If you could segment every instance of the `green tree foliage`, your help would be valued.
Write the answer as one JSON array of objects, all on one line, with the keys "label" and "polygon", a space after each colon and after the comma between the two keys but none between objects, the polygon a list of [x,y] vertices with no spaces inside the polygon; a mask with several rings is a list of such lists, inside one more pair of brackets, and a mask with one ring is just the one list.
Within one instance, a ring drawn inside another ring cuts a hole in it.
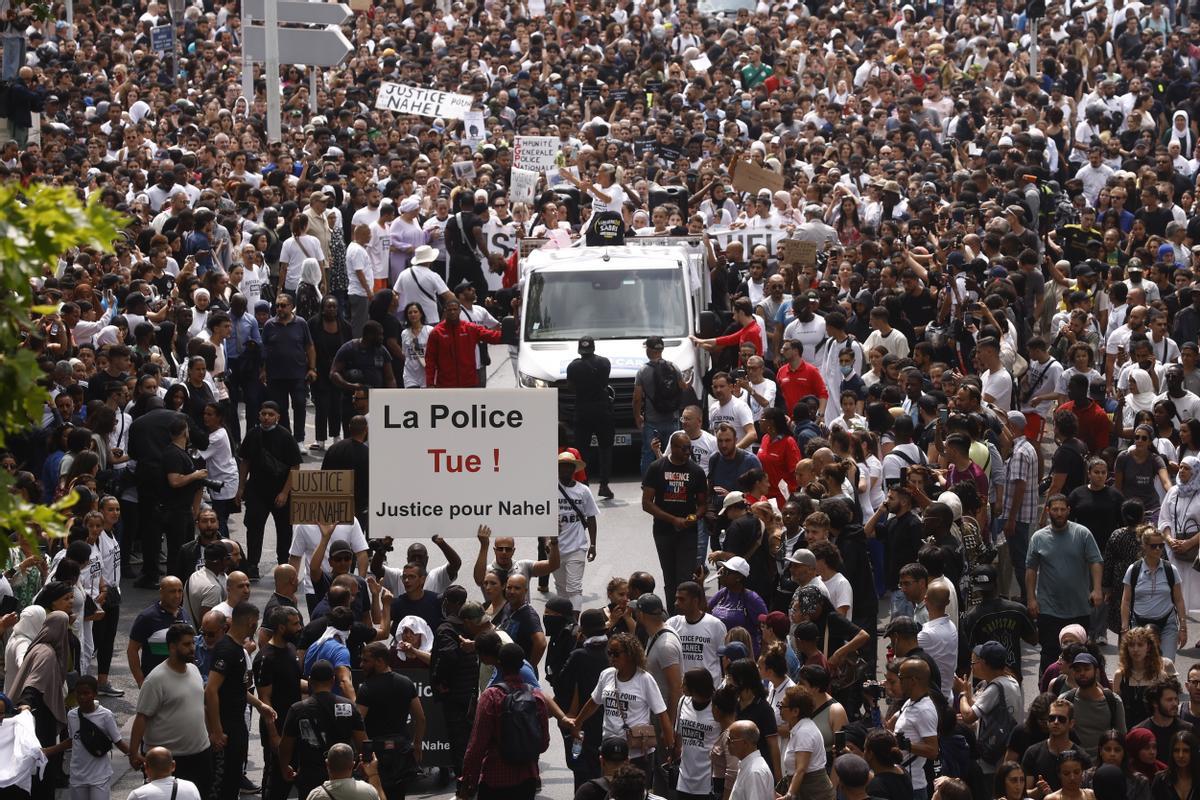
[{"label": "green tree foliage", "polygon": [[[24,338],[32,317],[58,311],[55,307],[34,306],[33,279],[52,273],[59,257],[74,248],[91,247],[108,250],[122,224],[121,216],[95,202],[83,204],[71,190],[42,184],[24,188],[14,181],[0,184],[0,449],[9,434],[40,425],[43,406],[49,399],[48,390],[38,383],[44,376],[32,351],[24,347]],[[12,477],[0,469],[0,566],[5,565],[15,536],[30,537],[37,526],[51,536],[65,536],[63,510],[73,502],[71,495],[51,507],[30,504],[10,492]]]}]

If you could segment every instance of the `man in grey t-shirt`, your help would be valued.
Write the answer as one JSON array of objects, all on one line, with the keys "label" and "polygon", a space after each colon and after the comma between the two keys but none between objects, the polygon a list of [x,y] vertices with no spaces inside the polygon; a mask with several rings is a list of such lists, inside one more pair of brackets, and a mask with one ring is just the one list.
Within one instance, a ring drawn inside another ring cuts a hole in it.
[{"label": "man in grey t-shirt", "polygon": [[647,633],[646,662],[646,671],[655,679],[672,719],[676,718],[682,691],[682,645],[679,635],[665,625],[666,613],[662,600],[654,593],[646,593],[639,596],[633,604],[635,620],[643,626]]}]

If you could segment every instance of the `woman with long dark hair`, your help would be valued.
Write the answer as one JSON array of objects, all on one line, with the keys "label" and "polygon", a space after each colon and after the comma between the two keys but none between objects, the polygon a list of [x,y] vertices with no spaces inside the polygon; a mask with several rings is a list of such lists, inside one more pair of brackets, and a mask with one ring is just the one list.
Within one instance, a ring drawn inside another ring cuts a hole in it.
[{"label": "woman with long dark hair", "polygon": [[1165,754],[1167,768],[1154,777],[1151,788],[1151,792],[1153,800],[1192,800],[1196,787],[1195,775],[1200,765],[1200,740],[1191,731],[1180,731],[1171,736],[1169,752]]}]

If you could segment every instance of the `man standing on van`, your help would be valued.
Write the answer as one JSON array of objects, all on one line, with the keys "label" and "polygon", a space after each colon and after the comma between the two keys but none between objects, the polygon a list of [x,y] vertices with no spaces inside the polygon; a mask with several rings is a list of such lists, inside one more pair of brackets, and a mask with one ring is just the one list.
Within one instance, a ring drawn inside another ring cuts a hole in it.
[{"label": "man standing on van", "polygon": [[678,368],[672,363],[663,359],[664,342],[661,336],[650,336],[644,341],[648,362],[640,369],[635,379],[633,402],[634,421],[642,436],[640,471],[643,477],[655,456],[650,443],[657,437],[661,445],[666,437],[680,428],[680,412],[684,404],[684,393],[688,388]]}]

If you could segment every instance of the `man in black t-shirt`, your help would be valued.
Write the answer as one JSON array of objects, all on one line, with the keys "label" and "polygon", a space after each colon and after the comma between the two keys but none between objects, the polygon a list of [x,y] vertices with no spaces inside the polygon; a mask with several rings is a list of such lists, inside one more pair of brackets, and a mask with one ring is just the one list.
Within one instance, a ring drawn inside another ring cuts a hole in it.
[{"label": "man in black t-shirt", "polygon": [[[390,670],[388,647],[382,642],[373,642],[364,649],[362,660],[364,679],[356,691],[356,704],[364,722],[367,736],[373,743],[374,754],[379,760],[380,781],[387,797],[404,797],[403,772],[410,763],[421,764],[425,724],[424,713],[415,684],[408,677]],[[411,737],[408,730],[410,715],[412,720]]]},{"label": "man in black t-shirt", "polygon": [[281,409],[275,401],[266,401],[259,408],[259,424],[248,432],[237,453],[241,479],[236,498],[240,502],[244,497],[246,502],[244,519],[247,541],[247,564],[242,568],[252,579],[259,577],[258,564],[261,557],[265,523],[268,516],[275,520],[277,563],[288,563],[292,539],[289,504],[291,470],[300,468],[301,456],[298,444],[286,427],[280,425]]},{"label": "man in black t-shirt", "polygon": [[703,470],[691,460],[691,441],[684,431],[676,431],[670,438],[668,452],[647,467],[642,484],[642,509],[653,517],[653,536],[663,574],[663,589],[666,597],[673,597],[678,584],[691,578],[696,568],[698,527],[697,520],[706,512],[707,482]]},{"label": "man in black t-shirt", "polygon": [[[207,470],[197,468],[186,450],[189,439],[188,423],[183,417],[170,420],[168,431],[171,437],[171,444],[164,450],[162,458],[162,469],[166,486],[163,495],[163,534],[166,539],[168,574],[174,571],[177,565],[180,548],[192,538],[193,504],[197,492],[208,475]],[[151,548],[143,543],[143,558],[152,548],[155,565],[158,558],[158,544],[156,540]],[[188,575],[179,575],[180,579],[186,579]]]},{"label": "man in black t-shirt", "polygon": [[[576,450],[595,466],[600,486],[598,495],[609,500],[614,496],[607,483],[610,479],[614,436],[613,407],[609,384],[611,365],[608,359],[595,353],[594,337],[584,336],[579,339],[577,349],[579,357],[567,365],[566,374],[568,384],[575,396],[575,412],[573,421]],[[593,434],[597,437],[597,452],[593,451],[590,444]]]},{"label": "man in black t-shirt", "polygon": [[295,783],[299,797],[306,797],[328,777],[325,769],[324,754],[336,743],[350,744],[357,752],[366,738],[362,717],[351,701],[332,695],[334,672],[332,665],[326,660],[320,660],[313,665],[308,678],[310,697],[293,704],[286,716],[278,752],[284,778]]},{"label": "man in black t-shirt", "polygon": [[[249,602],[241,602],[234,609],[227,634],[213,649],[211,666],[205,692],[205,717],[214,754],[214,797],[225,800],[239,796],[244,763],[248,754],[249,734],[245,721],[246,704],[251,685],[251,676],[243,643],[258,627],[259,609]],[[272,717],[275,713],[271,706],[254,697],[254,703],[264,717]]]},{"label": "man in black t-shirt", "polygon": [[[363,647],[368,643],[386,637],[390,620],[391,603],[381,606],[383,610],[383,618],[379,626],[374,625],[355,620],[352,624],[345,643],[350,655],[352,669],[359,663]],[[296,644],[298,650],[303,652],[317,642],[330,624],[330,615],[327,613],[314,616],[303,629]],[[344,586],[336,585],[329,590],[327,597],[331,610],[340,606],[344,606],[353,609],[351,590]]]},{"label": "man in black t-shirt", "polygon": [[980,604],[960,616],[958,629],[960,638],[959,655],[959,669],[964,670],[969,669],[970,657],[976,645],[989,641],[998,641],[1008,652],[1008,665],[1017,679],[1021,680],[1021,640],[1033,645],[1038,642],[1037,630],[1024,605],[998,597],[998,582],[995,568],[990,566],[976,567],[968,579],[983,598]]},{"label": "man in black t-shirt", "polygon": [[272,721],[260,715],[260,734],[263,745],[264,765],[263,797],[267,800],[284,800],[292,785],[283,779],[276,753],[280,742],[285,717],[291,706],[301,700],[301,672],[294,643],[302,629],[299,611],[293,606],[280,605],[275,607],[267,617],[266,622],[272,636],[259,650],[253,662],[253,674],[259,697],[273,708],[277,717]]}]

